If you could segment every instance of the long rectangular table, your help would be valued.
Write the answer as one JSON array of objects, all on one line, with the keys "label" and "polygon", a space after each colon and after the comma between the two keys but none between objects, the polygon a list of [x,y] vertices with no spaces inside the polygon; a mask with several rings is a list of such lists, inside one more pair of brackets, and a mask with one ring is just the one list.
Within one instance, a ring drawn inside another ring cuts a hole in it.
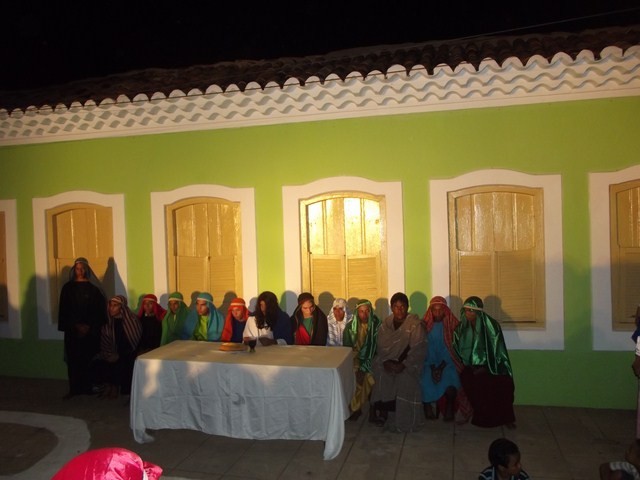
[{"label": "long rectangular table", "polygon": [[136,441],[143,444],[154,439],[145,429],[190,429],[212,434],[244,439],[304,439],[325,441],[324,459],[328,460],[338,456],[344,440],[344,422],[349,414],[349,403],[355,388],[351,349],[346,347],[282,346],[256,347],[256,353],[220,351],[220,344],[211,342],[176,341],[138,357],[134,370],[130,409],[130,424]]}]

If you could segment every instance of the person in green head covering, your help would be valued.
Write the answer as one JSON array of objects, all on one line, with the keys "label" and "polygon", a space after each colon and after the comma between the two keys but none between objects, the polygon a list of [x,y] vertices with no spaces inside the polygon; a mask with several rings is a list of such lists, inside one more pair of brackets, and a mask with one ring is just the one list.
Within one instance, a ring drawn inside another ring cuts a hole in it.
[{"label": "person in green head covering", "polygon": [[513,408],[514,393],[515,389],[513,379],[512,369],[500,324],[483,310],[484,306],[480,297],[472,296],[465,301],[460,314],[460,323],[454,332],[453,347],[464,366],[460,376],[460,380],[473,409],[472,424],[482,427],[492,427],[504,425],[510,428],[515,427],[515,416]]},{"label": "person in green head covering", "polygon": [[181,293],[177,292],[174,292],[169,295],[168,305],[168,309],[162,320],[162,330],[161,345],[165,345],[181,338],[186,318],[188,315],[188,310]]},{"label": "person in green head covering", "polygon": [[224,325],[224,319],[218,311],[213,303],[213,298],[210,293],[204,292],[197,296],[195,309],[190,311],[185,321],[182,335],[182,339],[187,340],[212,341],[220,341]]},{"label": "person in green head covering", "polygon": [[[378,331],[381,321],[373,312],[373,308],[370,300],[360,300],[356,305],[356,312],[351,321],[348,322],[343,333],[343,346],[353,347],[353,363],[356,380],[356,390],[350,404],[351,420],[356,420],[360,417],[362,406],[369,402],[370,395],[374,384],[374,380],[372,372],[372,362],[376,352]],[[371,416],[374,409],[370,407],[370,418],[375,419]]]}]

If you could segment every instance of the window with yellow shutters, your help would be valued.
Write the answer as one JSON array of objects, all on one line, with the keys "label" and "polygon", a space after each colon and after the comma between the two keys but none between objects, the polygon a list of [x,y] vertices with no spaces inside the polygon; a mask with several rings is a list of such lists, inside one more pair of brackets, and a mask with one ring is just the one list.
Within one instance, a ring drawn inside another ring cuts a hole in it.
[{"label": "window with yellow shutters", "polygon": [[385,202],[383,196],[366,195],[360,192],[336,192],[329,194],[316,196],[300,202],[302,269],[302,290],[312,292],[323,311],[328,312],[331,307],[330,301],[335,298],[358,299],[366,298],[374,302],[387,296],[386,288],[387,284],[385,226]]},{"label": "window with yellow shutters", "polygon": [[47,235],[47,254],[51,308],[53,318],[57,319],[59,295],[63,285],[69,280],[69,272],[76,258],[85,257],[104,289],[107,295],[113,295],[115,290],[115,269],[113,265],[114,250],[113,245],[113,232],[112,209],[108,207],[86,203],[73,203],[59,206],[46,211]]},{"label": "window with yellow shutters", "polygon": [[453,311],[458,311],[464,299],[473,295],[481,297],[485,304],[485,310],[506,326],[540,328],[545,327],[544,243],[543,224],[543,189],[516,186],[490,185],[453,191],[448,193],[450,266],[450,288]]},{"label": "window with yellow shutters", "polygon": [[208,291],[212,294],[217,305],[221,305],[225,296],[230,294],[243,296],[240,203],[218,198],[199,197],[181,200],[165,207],[168,244],[168,266],[170,291],[180,291],[185,297],[186,302],[196,292]]},{"label": "window with yellow shutters", "polygon": [[617,330],[631,330],[635,329],[634,320],[637,306],[640,302],[640,179],[622,183],[610,185],[609,189],[610,203],[611,288],[612,292],[612,329]]}]

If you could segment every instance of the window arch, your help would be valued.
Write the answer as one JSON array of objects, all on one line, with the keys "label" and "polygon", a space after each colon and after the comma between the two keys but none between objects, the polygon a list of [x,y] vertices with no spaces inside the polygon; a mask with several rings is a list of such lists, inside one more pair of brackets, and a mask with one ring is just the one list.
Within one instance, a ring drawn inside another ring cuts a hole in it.
[{"label": "window arch", "polygon": [[[51,214],[64,211],[66,207],[81,210],[85,207],[102,209],[107,208],[111,213],[109,227],[104,226],[104,218],[97,218],[96,222],[110,231],[112,250],[110,258],[107,279],[107,289],[111,283],[113,291],[107,291],[108,294],[126,294],[127,274],[124,204],[124,194],[103,194],[87,191],[72,191],[44,198],[33,198],[33,210],[34,241],[36,270],[36,287],[38,310],[39,339],[62,339],[62,332],[57,331],[57,308],[52,310],[52,300],[58,301],[53,284],[59,283],[58,277],[64,269],[64,265],[60,264],[60,269],[51,263],[51,248],[52,236],[50,232]],[[102,246],[94,250],[96,257],[91,268],[98,273],[102,256]],[[69,255],[88,256],[91,264],[91,251],[87,254],[79,253],[83,250],[76,249],[64,254]],[[61,223],[70,222],[73,215],[67,215],[65,220],[61,219]],[[84,217],[90,219],[90,215]],[[108,235],[104,233],[99,236]]]},{"label": "window arch", "polygon": [[450,285],[450,237],[438,234],[449,221],[449,193],[464,189],[495,185],[507,185],[542,190],[542,195],[544,254],[544,328],[504,330],[504,335],[510,349],[533,349],[560,350],[564,348],[564,306],[563,283],[562,228],[562,195],[560,175],[533,175],[507,170],[494,169],[475,171],[449,179],[429,181],[430,196],[432,279],[433,295],[451,296]]},{"label": "window arch", "polygon": [[[200,204],[193,207],[205,216],[204,207],[211,202],[218,206],[206,206],[208,213],[219,208],[228,212],[238,210],[230,216],[236,222],[238,236],[233,236],[236,248],[234,263],[235,281],[240,283],[233,287],[248,301],[257,296],[257,259],[254,192],[254,188],[237,188],[208,184],[183,186],[169,192],[151,192],[151,210],[153,231],[163,231],[169,233],[171,229],[169,223],[174,218],[167,214],[176,207],[185,208],[185,218],[194,218],[187,212],[191,207],[185,207],[190,204]],[[164,301],[169,293],[175,289],[170,279],[171,274],[170,257],[171,234],[153,236],[154,282],[156,295]],[[214,295],[214,301],[217,307],[222,308],[225,298]],[[182,291],[186,301],[192,292]],[[203,290],[206,285],[198,285],[197,290]],[[229,251],[228,245],[219,251]],[[206,213],[207,218],[217,215]],[[208,225],[207,228],[219,228]],[[221,287],[226,292],[230,289]],[[202,227],[202,221],[198,222]]]},{"label": "window arch", "polygon": [[[297,303],[297,296],[303,289],[302,273],[303,269],[301,241],[302,236],[300,211],[301,203],[307,199],[323,196],[330,197],[341,192],[358,192],[358,196],[370,198],[377,197],[384,200],[385,224],[384,236],[386,243],[386,284],[382,284],[382,291],[390,292],[405,291],[404,274],[404,249],[402,191],[401,182],[377,182],[359,177],[332,177],[318,180],[304,185],[283,187],[283,216],[285,259],[285,268],[286,308],[291,314]],[[385,315],[389,312],[388,298],[368,298],[375,304],[378,315]]]}]

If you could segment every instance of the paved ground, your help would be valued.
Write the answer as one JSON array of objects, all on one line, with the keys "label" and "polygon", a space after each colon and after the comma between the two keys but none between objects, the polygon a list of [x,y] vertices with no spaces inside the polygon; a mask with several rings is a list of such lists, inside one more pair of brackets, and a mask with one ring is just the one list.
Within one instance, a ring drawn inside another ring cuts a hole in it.
[{"label": "paved ground", "polygon": [[635,411],[525,406],[516,407],[517,429],[482,429],[469,425],[457,426],[439,421],[429,423],[423,431],[409,434],[394,434],[369,424],[363,414],[358,422],[347,422],[345,443],[341,454],[332,461],[322,460],[323,442],[282,440],[266,441],[239,440],[184,430],[164,430],[156,432],[156,442],[140,445],[134,441],[129,425],[129,412],[125,399],[109,400],[85,396],[62,401],[66,388],[66,381],[0,377],[0,478],[39,480],[48,478],[73,456],[90,448],[117,446],[136,451],[144,460],[159,464],[164,470],[163,479],[225,480],[260,479],[411,479],[476,479],[479,471],[487,465],[486,452],[491,441],[500,436],[511,438],[520,446],[524,467],[534,480],[598,479],[598,465],[606,461],[622,459],[625,449],[635,436]]}]

